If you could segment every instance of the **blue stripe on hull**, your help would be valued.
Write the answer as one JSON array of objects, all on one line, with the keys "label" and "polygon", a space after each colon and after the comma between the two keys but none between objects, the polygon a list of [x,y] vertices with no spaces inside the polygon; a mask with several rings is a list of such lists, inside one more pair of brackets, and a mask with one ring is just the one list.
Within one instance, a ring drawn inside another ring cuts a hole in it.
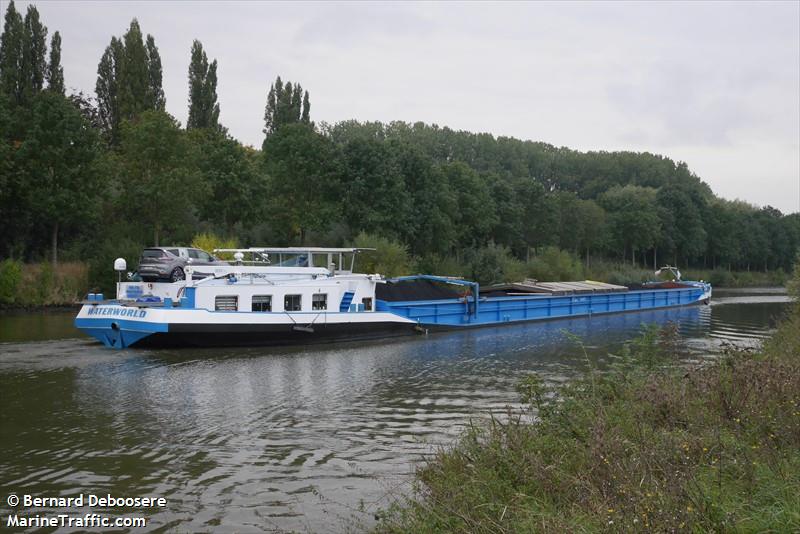
[{"label": "blue stripe on hull", "polygon": [[539,320],[652,309],[693,304],[698,303],[706,291],[706,287],[694,287],[683,289],[651,290],[584,295],[554,296],[549,295],[498,297],[480,299],[477,316],[474,312],[474,303],[469,299],[456,299],[425,301],[388,302],[377,300],[377,310],[390,312],[415,321],[424,326],[441,326],[448,327],[479,326],[512,322]]},{"label": "blue stripe on hull", "polygon": [[74,322],[74,326],[102,342],[106,346],[110,348],[121,349],[129,346],[152,334],[160,332],[168,332],[168,324],[105,318],[77,318]]}]

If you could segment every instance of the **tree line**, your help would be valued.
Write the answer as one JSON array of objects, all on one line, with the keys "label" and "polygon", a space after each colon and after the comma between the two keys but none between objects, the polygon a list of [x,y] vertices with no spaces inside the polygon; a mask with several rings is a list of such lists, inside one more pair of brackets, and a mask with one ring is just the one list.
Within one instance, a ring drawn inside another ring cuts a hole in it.
[{"label": "tree line", "polygon": [[788,270],[800,246],[800,215],[718,198],[684,163],[650,153],[618,152],[582,152],[543,143],[462,131],[421,123],[344,121],[333,125],[311,121],[309,93],[298,83],[277,78],[266,91],[261,149],[241,145],[221,123],[217,90],[217,63],[196,39],[188,52],[188,120],[185,128],[165,110],[161,60],[154,36],[144,33],[135,19],[121,37],[113,37],[99,59],[95,94],[65,93],[60,34],[54,31],[47,51],[47,30],[32,4],[23,17],[11,0],[6,11],[0,45],[0,217],[0,256],[35,261],[47,258],[95,261],[107,271],[106,259],[126,254],[134,258],[143,245],[188,243],[201,231],[235,239],[241,246],[314,244],[332,246],[350,243],[364,233],[397,242],[418,258],[459,258],[484,247],[502,247],[524,261],[548,247],[559,247],[589,262],[598,257],[639,265],[673,264],[731,269]]}]

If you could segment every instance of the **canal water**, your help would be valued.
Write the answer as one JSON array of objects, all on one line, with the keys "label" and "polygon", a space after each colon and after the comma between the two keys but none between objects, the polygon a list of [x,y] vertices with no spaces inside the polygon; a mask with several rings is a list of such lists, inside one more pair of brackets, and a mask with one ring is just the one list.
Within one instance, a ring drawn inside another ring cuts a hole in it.
[{"label": "canal water", "polygon": [[[407,490],[415,464],[440,446],[450,443],[471,419],[485,417],[516,403],[515,384],[525,373],[535,371],[554,381],[565,381],[585,365],[585,355],[567,332],[579,336],[591,359],[601,359],[638,333],[643,324],[676,324],[686,359],[712,358],[729,345],[755,347],[771,333],[790,300],[781,289],[717,290],[712,305],[418,336],[394,341],[295,348],[215,350],[143,350],[111,351],[71,329],[72,312],[0,315],[0,520],[15,510],[6,503],[8,494],[41,496],[110,495],[118,497],[164,496],[168,506],[145,511],[149,530],[202,532],[299,531],[321,532],[359,530],[374,524],[374,513]],[[42,515],[88,511],[46,507],[22,512]],[[137,515],[133,509],[108,510],[108,516]]]}]

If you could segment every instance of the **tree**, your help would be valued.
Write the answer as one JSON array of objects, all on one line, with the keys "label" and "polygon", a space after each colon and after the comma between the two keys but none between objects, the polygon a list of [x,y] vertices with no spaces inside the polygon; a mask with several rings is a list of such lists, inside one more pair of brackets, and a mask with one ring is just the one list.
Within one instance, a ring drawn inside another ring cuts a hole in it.
[{"label": "tree", "polygon": [[122,42],[113,36],[98,65],[98,76],[96,84],[96,91],[98,106],[98,112],[103,130],[111,144],[117,145],[119,136],[119,127],[121,118],[119,106],[119,82],[121,77],[124,49]]},{"label": "tree", "polygon": [[617,186],[613,187],[600,196],[600,204],[607,212],[613,246],[622,251],[623,260],[627,258],[627,250],[631,251],[631,264],[636,265],[636,250],[648,250],[656,243],[660,230],[660,223],[658,215],[656,200],[656,189],[631,185],[627,185],[623,187]]},{"label": "tree", "polygon": [[46,91],[36,96],[33,102],[31,124],[26,138],[19,148],[16,158],[28,185],[31,189],[32,209],[37,215],[37,220],[50,225],[52,263],[57,264],[59,233],[66,225],[79,221],[88,212],[94,209],[101,189],[101,182],[93,164],[98,153],[98,139],[95,131],[68,99],[56,92]]},{"label": "tree", "polygon": [[0,38],[0,89],[17,104],[22,103],[22,91],[23,85],[21,75],[22,71],[25,28],[21,15],[16,11],[14,1],[10,0],[5,14],[3,34]]},{"label": "tree", "polygon": [[497,222],[494,203],[489,186],[479,174],[462,162],[455,162],[440,166],[447,181],[447,187],[452,193],[456,206],[453,215],[453,221],[455,232],[454,246],[461,248],[469,248],[482,245],[489,241],[492,230]]},{"label": "tree", "polygon": [[60,34],[57,30],[53,35],[51,40],[50,53],[47,69],[47,76],[48,89],[62,95],[65,93],[63,67],[61,65],[61,39]]},{"label": "tree", "polygon": [[266,176],[258,164],[255,151],[244,147],[224,132],[216,129],[204,128],[195,128],[188,132],[189,141],[192,145],[201,179],[208,187],[208,194],[199,201],[199,213],[202,219],[222,225],[228,235],[232,235],[235,224],[245,222],[251,225],[262,219],[267,211],[268,194]]},{"label": "tree", "polygon": [[606,212],[595,201],[578,199],[574,206],[576,217],[576,227],[574,230],[576,234],[577,247],[585,253],[586,266],[589,267],[591,252],[599,250],[603,247],[607,238],[607,231]]},{"label": "tree", "polygon": [[411,211],[411,194],[406,188],[395,155],[387,145],[374,140],[355,139],[341,147],[342,165],[342,209],[345,221],[354,234],[365,232],[369,234],[378,234],[395,239],[400,236],[409,220]]},{"label": "tree", "polygon": [[146,41],[147,62],[148,70],[148,85],[146,105],[146,109],[158,110],[163,111],[165,108],[165,97],[162,85],[162,68],[160,55],[152,35],[148,34]]},{"label": "tree", "polygon": [[297,237],[301,245],[305,244],[306,237],[309,231],[324,230],[339,218],[340,200],[339,173],[337,169],[338,158],[335,145],[308,125],[302,124],[287,124],[268,137],[264,144],[263,152],[265,169],[269,177],[269,188],[270,212],[273,223],[290,242]]},{"label": "tree", "polygon": [[411,195],[411,215],[408,222],[404,227],[402,236],[404,241],[409,244],[412,253],[419,255],[450,252],[455,242],[455,228],[453,222],[457,208],[455,198],[447,185],[447,180],[440,168],[433,164],[433,160],[417,148],[401,142],[390,143],[397,155],[397,159],[406,189]]},{"label": "tree", "polygon": [[128,30],[121,39],[113,36],[98,65],[98,76],[96,86],[99,113],[108,139],[114,145],[119,143],[121,121],[135,118],[146,110],[165,110],[165,100],[162,85],[162,69],[160,56],[153,37],[149,34],[145,43],[137,20],[133,19]]},{"label": "tree", "polygon": [[45,76],[47,68],[46,57],[47,50],[46,45],[47,28],[41,22],[37,8],[29,4],[24,21],[25,31],[23,41],[23,50],[21,70],[22,82],[22,102],[30,103],[34,96],[44,89]]},{"label": "tree", "polygon": [[119,93],[119,106],[121,119],[132,119],[136,117],[142,112],[148,109],[156,109],[152,106],[153,96],[151,92],[150,67],[147,50],[145,46],[138,21],[133,19],[128,30],[122,37],[123,49],[121,76],[118,81]]},{"label": "tree", "polygon": [[707,235],[702,216],[705,206],[703,200],[695,197],[686,186],[674,185],[661,187],[656,196],[657,203],[668,216],[669,226],[662,225],[663,230],[668,233],[674,243],[674,248],[677,255],[675,263],[679,257],[686,266],[691,260],[702,255],[706,249],[707,241]]},{"label": "tree", "polygon": [[189,112],[187,124],[187,129],[198,128],[218,128],[219,108],[216,89],[217,81],[217,61],[213,60],[210,65],[200,41],[195,40],[192,45],[189,69]]},{"label": "tree", "polygon": [[279,75],[268,92],[264,118],[265,124],[264,132],[267,139],[285,124],[304,123],[310,125],[310,103],[308,92],[303,90],[299,83],[288,82],[284,84]]},{"label": "tree", "polygon": [[194,210],[196,200],[205,194],[206,187],[193,165],[196,159],[183,131],[175,119],[165,112],[150,110],[141,113],[139,118],[122,122],[120,149],[121,165],[123,171],[122,188],[122,203],[137,219],[152,228],[153,242],[157,246],[165,230],[170,230]]}]

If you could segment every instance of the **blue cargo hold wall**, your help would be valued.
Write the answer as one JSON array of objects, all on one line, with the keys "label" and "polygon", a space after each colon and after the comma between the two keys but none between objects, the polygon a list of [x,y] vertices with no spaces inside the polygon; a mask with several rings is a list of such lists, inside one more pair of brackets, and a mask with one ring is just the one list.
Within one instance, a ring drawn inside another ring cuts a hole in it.
[{"label": "blue cargo hold wall", "polygon": [[377,300],[377,310],[390,312],[416,321],[422,326],[474,326],[519,321],[541,320],[586,315],[624,312],[694,304],[699,302],[710,286],[699,286],[689,288],[639,291],[567,296],[534,295],[480,298],[476,314],[474,299],[468,298],[422,301],[389,302]]}]

